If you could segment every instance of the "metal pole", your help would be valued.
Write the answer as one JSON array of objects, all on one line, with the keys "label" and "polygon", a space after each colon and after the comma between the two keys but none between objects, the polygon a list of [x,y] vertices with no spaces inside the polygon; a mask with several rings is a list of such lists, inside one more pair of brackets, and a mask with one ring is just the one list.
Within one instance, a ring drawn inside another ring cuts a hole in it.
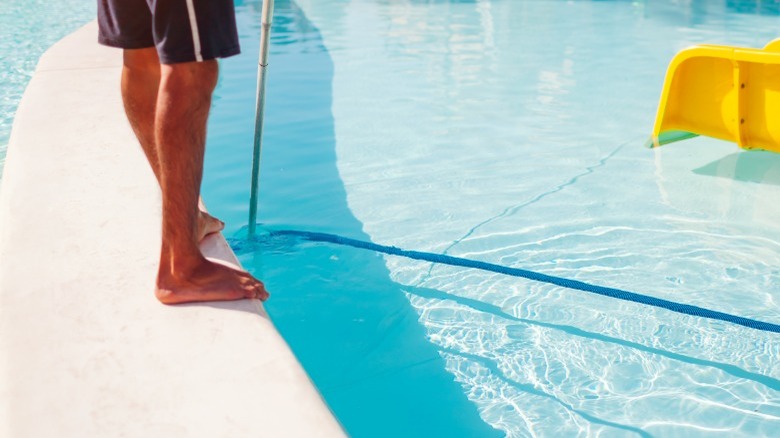
[{"label": "metal pole", "polygon": [[248,233],[249,238],[254,236],[256,229],[258,194],[258,188],[263,127],[265,91],[266,73],[268,54],[268,50],[273,12],[274,0],[264,0],[262,10],[262,23],[260,39],[260,52],[258,69],[257,90],[255,121],[254,146],[253,157]]}]

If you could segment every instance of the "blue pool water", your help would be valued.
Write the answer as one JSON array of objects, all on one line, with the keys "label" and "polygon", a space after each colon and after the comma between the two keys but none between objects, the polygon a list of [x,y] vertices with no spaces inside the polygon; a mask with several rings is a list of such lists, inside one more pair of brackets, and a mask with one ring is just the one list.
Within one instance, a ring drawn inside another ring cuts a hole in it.
[{"label": "blue pool water", "polygon": [[[780,325],[780,193],[780,154],[738,151],[735,145],[702,137],[651,151],[642,147],[652,127],[666,66],[677,51],[696,42],[760,47],[780,35],[780,4],[774,2],[671,0],[647,1],[310,1],[277,1],[268,85],[259,218],[265,228],[324,232],[380,244],[481,261],[624,290]],[[226,220],[242,264],[265,281],[273,295],[266,308],[347,431],[354,436],[773,436],[780,430],[780,337],[775,334],[520,278],[276,235],[249,246],[241,239],[247,215],[260,1],[237,2],[244,56],[224,60],[211,124],[203,193],[209,208]]]},{"label": "blue pool water", "polygon": [[89,0],[59,0],[55,1],[39,0],[0,0],[0,85],[0,141],[0,179],[1,179],[13,118],[25,87],[31,78],[38,60],[45,50],[60,39],[95,17],[96,2]]}]

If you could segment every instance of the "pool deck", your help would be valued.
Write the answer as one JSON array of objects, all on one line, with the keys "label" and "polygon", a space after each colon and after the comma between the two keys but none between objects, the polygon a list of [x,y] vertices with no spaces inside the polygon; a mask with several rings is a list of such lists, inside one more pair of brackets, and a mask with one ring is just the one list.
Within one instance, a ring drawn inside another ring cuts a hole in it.
[{"label": "pool deck", "polygon": [[[42,57],[17,111],[0,191],[0,437],[62,436],[215,437],[263,436],[326,437],[345,435],[257,300],[164,307],[152,293],[160,243],[160,196],[153,176],[123,114],[119,85],[121,52],[96,45],[97,25],[93,22],[56,44]],[[202,247],[207,256],[239,264],[221,234],[205,240]]]}]

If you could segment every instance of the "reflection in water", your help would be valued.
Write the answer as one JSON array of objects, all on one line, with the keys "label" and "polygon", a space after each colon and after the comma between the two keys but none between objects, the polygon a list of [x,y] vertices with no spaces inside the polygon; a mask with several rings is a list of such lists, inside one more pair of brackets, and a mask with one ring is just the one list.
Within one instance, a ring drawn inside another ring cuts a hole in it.
[{"label": "reflection in water", "polygon": [[726,0],[726,5],[729,11],[740,13],[744,13],[764,15],[780,15],[780,1],[776,0]]}]

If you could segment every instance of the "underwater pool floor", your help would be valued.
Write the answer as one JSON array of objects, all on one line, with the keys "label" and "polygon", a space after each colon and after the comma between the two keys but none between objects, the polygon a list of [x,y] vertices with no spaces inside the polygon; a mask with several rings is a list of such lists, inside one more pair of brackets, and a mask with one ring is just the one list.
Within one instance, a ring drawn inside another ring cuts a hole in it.
[{"label": "underwater pool floor", "polygon": [[[373,243],[533,271],[780,325],[779,205],[770,201],[780,195],[780,156],[760,151],[742,152],[729,143],[699,138],[653,150],[645,149],[668,62],[677,51],[696,42],[760,47],[773,38],[780,21],[771,8],[745,10],[745,2],[592,2],[588,1],[334,2],[277,2],[268,86],[259,214],[262,228],[326,233]],[[770,436],[780,423],[780,345],[775,334],[589,294],[552,284],[280,236],[239,252],[239,260],[276,292],[267,310],[348,432],[358,436],[449,436],[686,435]],[[246,219],[255,59],[225,60],[212,123],[204,196],[240,243]],[[246,53],[255,53],[259,2],[245,2],[237,8]]]}]

